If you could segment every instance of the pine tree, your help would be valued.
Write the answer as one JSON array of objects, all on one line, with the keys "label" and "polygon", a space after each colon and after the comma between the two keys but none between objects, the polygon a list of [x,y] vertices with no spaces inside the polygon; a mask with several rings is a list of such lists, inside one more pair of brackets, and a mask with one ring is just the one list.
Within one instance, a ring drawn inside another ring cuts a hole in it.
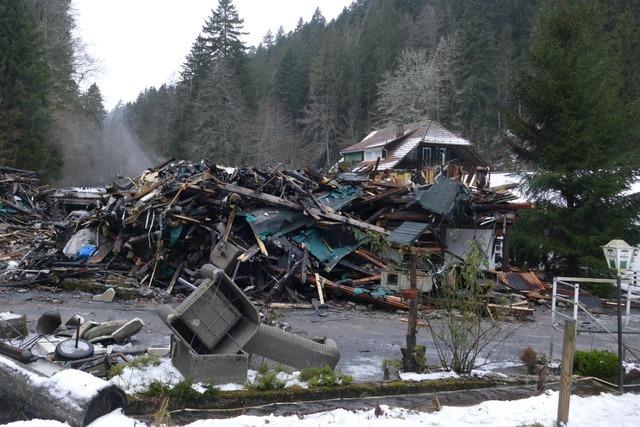
[{"label": "pine tree", "polygon": [[36,170],[45,169],[50,176],[54,175],[60,166],[60,159],[49,138],[49,132],[51,124],[51,114],[49,103],[50,86],[47,65],[42,59],[44,52],[44,42],[29,4],[21,0],[7,0],[0,3],[0,162],[10,166]]},{"label": "pine tree", "polygon": [[97,85],[94,82],[81,97],[81,107],[84,113],[95,127],[101,127],[106,117],[106,111],[104,107],[103,97]]},{"label": "pine tree", "polygon": [[273,33],[269,29],[262,40],[262,44],[264,48],[269,50],[273,47],[275,43]]},{"label": "pine tree", "polygon": [[530,71],[521,76],[519,93],[523,109],[521,118],[516,112],[512,115],[510,129],[515,138],[513,144],[517,154],[534,170],[526,179],[531,193],[537,200],[537,209],[523,215],[517,226],[515,246],[521,245],[532,262],[542,262],[550,271],[589,276],[597,269],[605,269],[600,247],[612,238],[623,238],[632,244],[638,241],[638,198],[621,196],[640,172],[640,130],[637,118],[639,113],[638,102],[625,100],[622,67],[613,47],[604,9],[594,2],[583,0],[570,2],[546,1],[538,15],[530,50]]},{"label": "pine tree", "polygon": [[281,44],[285,39],[285,34],[284,30],[282,26],[280,26],[276,32],[275,41],[276,44]]},{"label": "pine tree", "polygon": [[240,18],[232,0],[220,0],[217,9],[212,11],[211,15],[207,20],[203,28],[203,37],[207,44],[208,49],[215,59],[234,59],[245,54],[245,47],[240,38],[244,33],[242,31],[244,20]]}]

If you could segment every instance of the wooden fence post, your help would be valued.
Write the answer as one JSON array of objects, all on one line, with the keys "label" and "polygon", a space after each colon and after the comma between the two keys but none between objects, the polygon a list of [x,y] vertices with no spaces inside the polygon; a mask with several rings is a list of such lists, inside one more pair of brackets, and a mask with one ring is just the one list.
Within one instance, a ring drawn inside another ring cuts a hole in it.
[{"label": "wooden fence post", "polygon": [[576,320],[566,320],[564,330],[560,385],[557,419],[557,427],[567,426],[568,420],[570,399],[573,370],[573,364],[575,347],[576,325]]}]

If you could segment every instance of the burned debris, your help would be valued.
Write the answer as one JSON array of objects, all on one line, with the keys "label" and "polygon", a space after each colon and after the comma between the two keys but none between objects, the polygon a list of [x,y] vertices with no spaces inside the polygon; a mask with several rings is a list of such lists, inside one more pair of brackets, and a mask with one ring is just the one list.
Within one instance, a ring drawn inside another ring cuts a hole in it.
[{"label": "burned debris", "polygon": [[[470,240],[483,241],[489,270],[499,268],[502,256],[495,248],[515,219],[515,208],[509,201],[516,198],[503,188],[475,187],[468,183],[477,182],[476,173],[449,178],[446,166],[428,183],[420,184],[375,170],[360,174],[340,173],[327,177],[309,169],[294,171],[255,167],[227,168],[183,161],[169,161],[148,170],[138,177],[119,181],[99,192],[90,192],[83,210],[76,193],[71,204],[67,204],[55,193],[56,212],[44,217],[37,227],[4,231],[16,239],[14,249],[3,244],[4,260],[11,260],[11,267],[3,273],[3,281],[24,285],[55,285],[74,284],[86,277],[95,282],[92,291],[101,293],[113,287],[116,293],[127,289],[146,295],[159,294],[188,295],[199,285],[197,270],[208,262],[225,271],[247,296],[269,302],[306,302],[313,299],[324,300],[327,294],[335,294],[396,309],[408,307],[400,296],[404,261],[400,249],[408,238],[412,240],[418,254],[432,267],[462,260]],[[23,234],[30,245],[28,251],[20,250],[20,238]],[[426,273],[424,291],[431,290],[432,277]],[[23,218],[21,211],[11,211],[11,217]]]}]

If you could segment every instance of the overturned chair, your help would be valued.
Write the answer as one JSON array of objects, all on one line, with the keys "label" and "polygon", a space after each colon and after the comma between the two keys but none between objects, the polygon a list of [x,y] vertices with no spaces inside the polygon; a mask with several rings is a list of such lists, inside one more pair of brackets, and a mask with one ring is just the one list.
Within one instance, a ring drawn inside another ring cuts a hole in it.
[{"label": "overturned chair", "polygon": [[173,332],[171,351],[173,365],[186,377],[192,380],[216,384],[245,382],[250,359],[253,368],[263,363],[270,365],[283,365],[298,369],[307,367],[336,366],[340,356],[334,341],[327,339],[316,341],[296,335],[259,323],[259,313],[246,296],[222,270],[208,264],[202,267],[200,273],[205,279],[201,285],[174,310],[166,305],[159,307],[160,316]]}]

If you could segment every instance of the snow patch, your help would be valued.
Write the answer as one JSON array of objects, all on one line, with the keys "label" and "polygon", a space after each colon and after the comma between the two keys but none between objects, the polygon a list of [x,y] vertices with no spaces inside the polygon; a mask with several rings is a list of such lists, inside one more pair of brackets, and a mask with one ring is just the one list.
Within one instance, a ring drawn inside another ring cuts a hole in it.
[{"label": "snow patch", "polygon": [[405,381],[419,381],[434,380],[454,378],[459,378],[460,376],[456,373],[452,371],[439,371],[441,372],[424,373],[420,374],[411,372],[404,372],[400,373],[400,378]]},{"label": "snow patch", "polygon": [[152,383],[159,382],[167,386],[173,386],[185,379],[182,375],[173,365],[170,359],[163,359],[159,365],[155,366],[151,365],[137,368],[126,366],[120,375],[111,378],[110,383],[121,388],[126,394],[137,394],[146,391]]},{"label": "snow patch", "polygon": [[23,315],[17,313],[11,312],[4,312],[0,313],[0,319],[3,320],[7,321],[14,320],[21,318]]},{"label": "snow patch", "polygon": [[4,356],[0,356],[0,362],[14,370],[16,375],[23,375],[29,378],[32,383],[43,388],[47,388],[52,396],[61,400],[67,401],[71,405],[77,405],[76,401],[79,400],[89,399],[96,395],[99,391],[107,387],[109,383],[88,373],[82,371],[71,369],[67,369],[56,373],[50,377],[45,377],[40,375],[17,364]]},{"label": "snow patch", "polygon": [[[558,392],[548,391],[538,396],[512,401],[486,401],[477,405],[466,407],[445,406],[438,412],[426,413],[380,405],[383,414],[376,416],[374,409],[353,411],[340,409],[301,416],[297,415],[285,416],[242,416],[225,419],[205,419],[194,422],[184,427],[263,427],[267,425],[274,427],[316,427],[326,425],[353,427],[371,426],[376,427],[412,427],[418,425],[448,427],[475,427],[480,425],[501,427],[538,424],[546,426],[554,426],[557,414]],[[594,425],[637,426],[637,415],[640,411],[640,401],[635,394],[630,393],[620,396],[605,393],[598,396],[581,397],[572,395],[571,401],[568,427]],[[89,427],[141,427],[145,425],[123,415],[121,410],[117,410],[94,421]],[[67,427],[68,425],[55,421],[34,420],[12,423],[5,426],[18,427]]]},{"label": "snow patch", "polygon": [[112,412],[97,419],[87,427],[145,427],[146,424],[132,418],[128,417],[124,415],[121,408],[115,410]]},{"label": "snow patch", "polygon": [[51,420],[34,419],[27,421],[18,421],[6,424],[4,424],[0,427],[69,427],[69,424],[60,422],[59,421]]}]

